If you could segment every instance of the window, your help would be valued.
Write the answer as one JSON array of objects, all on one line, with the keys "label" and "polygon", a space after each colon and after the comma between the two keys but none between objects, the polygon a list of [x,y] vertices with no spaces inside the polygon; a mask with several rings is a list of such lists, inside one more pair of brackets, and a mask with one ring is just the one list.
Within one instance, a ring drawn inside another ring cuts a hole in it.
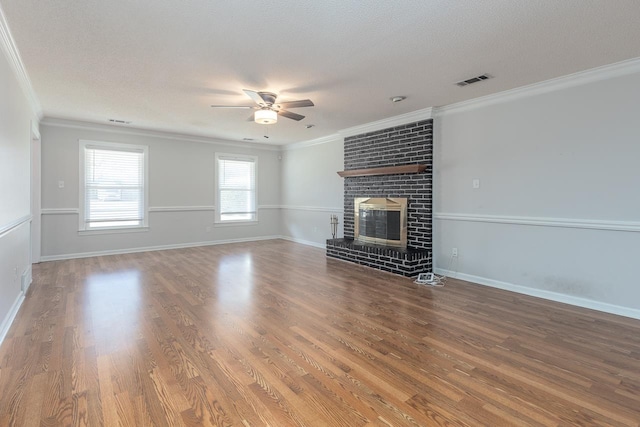
[{"label": "window", "polygon": [[103,230],[127,228],[139,228],[147,226],[148,197],[147,182],[148,147],[135,145],[87,141],[80,140],[80,230]]},{"label": "window", "polygon": [[216,218],[217,222],[241,222],[257,220],[256,207],[256,177],[257,161],[256,157],[216,154],[217,176]]}]

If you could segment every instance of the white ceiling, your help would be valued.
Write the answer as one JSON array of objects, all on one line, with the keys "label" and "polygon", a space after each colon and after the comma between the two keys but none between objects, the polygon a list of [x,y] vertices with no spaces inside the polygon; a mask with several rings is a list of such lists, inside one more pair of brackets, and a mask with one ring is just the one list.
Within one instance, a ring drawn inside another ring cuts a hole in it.
[{"label": "white ceiling", "polygon": [[[110,118],[132,121],[132,127],[241,141],[245,137],[272,144],[284,144],[323,137],[339,130],[433,106],[445,105],[640,56],[640,0],[262,0],[133,0],[0,0],[0,4],[46,117],[105,123]],[[290,110],[308,116],[300,122],[282,118],[274,125],[259,125],[246,120],[252,111],[211,109],[210,104],[251,105],[251,101],[241,90],[246,89],[279,92],[281,101],[310,98],[317,106]],[[453,83],[484,73],[493,74],[494,78],[462,89]],[[399,95],[408,97],[404,102],[393,104],[388,98]],[[267,130],[270,140],[261,138]]]}]

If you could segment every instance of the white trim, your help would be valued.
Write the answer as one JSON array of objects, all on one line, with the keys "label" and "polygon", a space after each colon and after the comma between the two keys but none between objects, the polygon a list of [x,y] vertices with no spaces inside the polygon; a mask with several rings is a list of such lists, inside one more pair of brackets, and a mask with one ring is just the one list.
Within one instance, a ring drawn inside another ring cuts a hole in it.
[{"label": "white trim", "polygon": [[[29,263],[29,264],[23,272],[21,276],[21,291],[25,296],[33,281],[33,276],[32,267],[33,263]],[[24,278],[28,279],[26,284],[25,284],[23,279],[26,279]]]},{"label": "white trim", "polygon": [[0,237],[2,237],[18,227],[31,221],[32,217],[30,214],[29,214],[15,220],[4,225],[0,226]]},{"label": "white trim", "polygon": [[339,213],[343,213],[343,208],[333,207],[311,206],[287,205],[281,205],[280,208],[283,209],[290,210],[313,211],[320,212]]},{"label": "white trim", "polygon": [[310,140],[303,141],[289,144],[282,146],[282,151],[288,151],[296,149],[304,148],[312,146],[319,145],[331,142],[342,141],[343,137],[339,133],[335,133],[330,135]]},{"label": "white trim", "polygon": [[275,240],[283,237],[274,234],[270,236],[260,236],[248,238],[244,238],[210,241],[196,242],[180,244],[151,246],[135,248],[100,251],[69,254],[41,256],[41,261],[43,262],[83,258],[123,254],[127,254],[145,252],[186,248],[217,245],[233,243],[239,243],[269,240]]},{"label": "white trim", "polygon": [[288,236],[280,236],[281,239],[284,240],[305,245],[314,247],[325,250],[326,248],[326,244],[321,244],[314,242],[306,240],[296,238]]},{"label": "white trim", "polygon": [[164,207],[161,206],[157,207],[150,207],[148,212],[185,212],[206,211],[214,211],[216,210],[215,206],[166,206]]},{"label": "white trim", "polygon": [[230,221],[218,222],[214,222],[213,226],[214,228],[223,227],[227,227],[250,226],[255,226],[259,224],[259,222],[256,218],[256,220],[244,220]]},{"label": "white trim", "polygon": [[24,293],[20,292],[7,314],[0,325],[0,345],[2,344],[22,304],[25,298]]},{"label": "white trim", "polygon": [[427,108],[388,118],[340,130],[338,133],[344,137],[352,136],[394,127],[402,125],[416,122],[433,118],[433,108]]},{"label": "white trim", "polygon": [[236,148],[240,147],[245,148],[250,147],[257,150],[272,151],[281,151],[280,145],[269,145],[246,142],[247,141],[238,141],[224,140],[201,136],[183,134],[145,129],[106,123],[99,123],[87,122],[46,117],[39,123],[43,125],[73,129],[109,132],[136,136],[151,137],[192,142],[222,145]]},{"label": "white trim", "polygon": [[43,215],[78,215],[79,213],[79,209],[77,208],[42,208],[40,212],[42,216]]},{"label": "white trim", "polygon": [[0,7],[0,48],[4,53],[25,95],[34,115],[40,120],[43,115],[42,108],[31,83],[18,50],[10,30],[1,6]]},{"label": "white trim", "polygon": [[37,141],[35,140],[40,141],[41,139],[41,135],[39,129],[39,122],[37,121],[32,120],[31,123],[31,134],[32,140]]},{"label": "white trim", "polygon": [[[150,207],[148,212],[181,212],[204,211],[215,211],[215,206],[157,206],[155,207]],[[79,214],[79,208],[44,208],[40,210],[42,215],[62,215]]]},{"label": "white trim", "polygon": [[[259,196],[258,192],[259,182],[259,157],[254,155],[249,155],[215,152],[214,157],[214,162],[215,166],[214,171],[215,209],[214,225],[225,224],[231,224],[240,225],[243,223],[257,222],[259,218],[258,215],[259,208],[258,204]],[[253,218],[248,220],[226,221],[221,221],[220,192],[219,184],[220,162],[225,160],[233,160],[248,163],[253,163],[253,176],[254,180],[253,185],[253,204],[255,212],[253,212]]]},{"label": "white trim", "polygon": [[[142,224],[136,227],[140,229],[148,228],[149,224],[149,191],[150,187],[149,172],[149,146],[145,145],[124,143],[79,139],[79,209],[78,228],[80,232],[93,231],[92,229],[87,228],[88,224],[85,217],[86,213],[86,203],[85,199],[86,195],[86,170],[85,165],[87,149],[105,149],[117,151],[125,151],[129,152],[142,153],[143,183],[142,181],[143,199],[143,211]],[[115,227],[110,230],[115,230],[121,227]]]},{"label": "white trim", "polygon": [[31,119],[30,124],[30,134],[31,138],[30,145],[30,209],[32,217],[29,242],[30,263],[39,263],[40,261],[42,227],[41,220],[42,222],[41,211],[42,194],[41,183],[42,185],[41,173],[42,169],[41,164],[41,136],[38,129],[37,121]]},{"label": "white trim", "polygon": [[121,227],[101,228],[81,230],[77,231],[80,236],[86,235],[94,235],[115,234],[134,233],[147,232],[151,229],[148,227],[139,227]]},{"label": "white trim", "polygon": [[434,213],[433,218],[440,220],[493,223],[553,227],[604,230],[611,231],[640,232],[640,222],[628,221],[606,220],[575,219],[567,218],[534,217],[516,216],[485,215],[469,214],[443,213]]},{"label": "white trim", "polygon": [[582,71],[513,89],[500,92],[477,98],[436,108],[434,110],[434,116],[440,116],[448,114],[461,112],[486,106],[559,90],[603,80],[632,74],[640,72],[640,58],[635,58],[591,69]]},{"label": "white trim", "polygon": [[505,290],[527,295],[585,308],[636,319],[640,319],[640,309],[630,308],[583,298],[550,291],[532,288],[500,281],[478,276],[455,272],[435,267],[434,272],[437,274],[452,277],[481,285]]}]

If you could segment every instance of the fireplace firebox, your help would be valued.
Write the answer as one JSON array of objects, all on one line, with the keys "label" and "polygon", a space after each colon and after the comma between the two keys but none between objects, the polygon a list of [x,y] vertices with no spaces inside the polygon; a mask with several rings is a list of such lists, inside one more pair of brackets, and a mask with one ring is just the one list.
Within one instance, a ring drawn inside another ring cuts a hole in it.
[{"label": "fireplace firebox", "polygon": [[364,243],[405,248],[407,247],[407,198],[355,198],[354,203],[354,237],[357,242]]}]

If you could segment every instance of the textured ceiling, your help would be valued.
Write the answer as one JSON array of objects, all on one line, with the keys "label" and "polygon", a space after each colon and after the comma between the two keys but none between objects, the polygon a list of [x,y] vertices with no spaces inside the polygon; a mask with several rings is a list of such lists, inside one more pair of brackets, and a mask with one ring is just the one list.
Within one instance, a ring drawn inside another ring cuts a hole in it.
[{"label": "textured ceiling", "polygon": [[[339,130],[429,107],[449,104],[640,56],[640,0],[412,0],[382,1],[340,0],[230,0],[132,0],[0,0],[0,4],[46,117],[105,123],[110,118],[132,121],[130,126],[231,140],[251,138],[267,143],[262,134],[269,133],[268,143],[282,144],[318,138]],[[274,125],[265,126],[246,121],[251,111],[211,109],[210,104],[251,105],[251,101],[241,90],[246,89],[279,92],[281,101],[310,98],[317,106],[291,110],[307,116],[301,123],[282,118]],[[456,87],[455,82],[487,72],[496,78],[463,88]],[[388,99],[398,94],[408,99],[395,105]]]}]

